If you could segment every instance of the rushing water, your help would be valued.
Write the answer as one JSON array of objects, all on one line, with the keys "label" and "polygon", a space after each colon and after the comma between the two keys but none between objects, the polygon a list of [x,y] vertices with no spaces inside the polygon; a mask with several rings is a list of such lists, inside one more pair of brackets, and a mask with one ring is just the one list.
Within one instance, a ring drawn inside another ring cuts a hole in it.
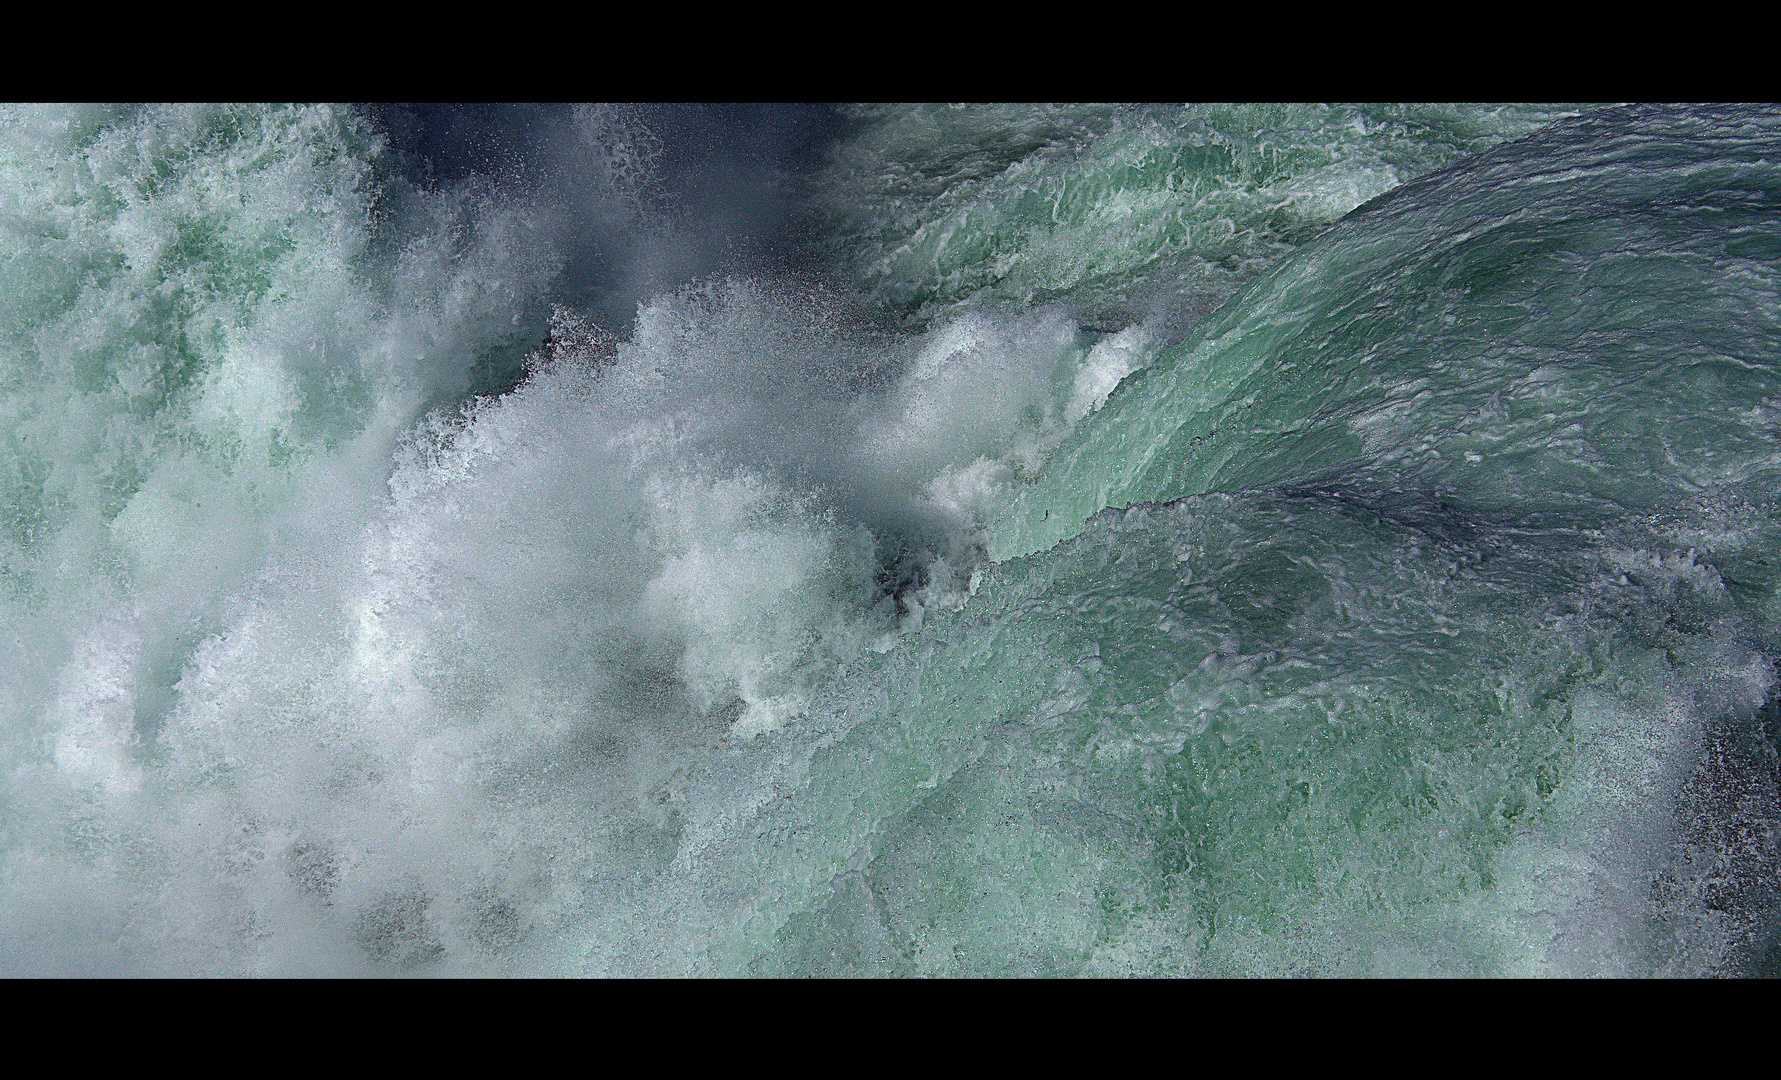
[{"label": "rushing water", "polygon": [[1781,111],[1754,108],[1216,107],[556,108],[9,108],[0,135],[0,974],[1696,975],[1771,972],[1777,958],[1781,578]]}]

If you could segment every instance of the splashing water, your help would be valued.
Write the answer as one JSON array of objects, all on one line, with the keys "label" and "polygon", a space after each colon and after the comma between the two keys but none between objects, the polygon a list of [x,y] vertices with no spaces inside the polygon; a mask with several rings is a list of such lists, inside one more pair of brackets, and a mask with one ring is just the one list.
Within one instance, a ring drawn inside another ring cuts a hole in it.
[{"label": "splashing water", "polygon": [[[695,153],[709,115],[604,107],[525,113],[524,167],[449,169],[427,118],[324,107],[10,111],[0,118],[0,350],[5,519],[0,534],[0,970],[10,974],[1743,974],[1774,964],[1776,844],[1778,333],[1772,109],[1201,107],[869,109],[824,122],[820,153],[775,128],[786,152],[720,168]],[[759,227],[729,255],[706,234]]]}]

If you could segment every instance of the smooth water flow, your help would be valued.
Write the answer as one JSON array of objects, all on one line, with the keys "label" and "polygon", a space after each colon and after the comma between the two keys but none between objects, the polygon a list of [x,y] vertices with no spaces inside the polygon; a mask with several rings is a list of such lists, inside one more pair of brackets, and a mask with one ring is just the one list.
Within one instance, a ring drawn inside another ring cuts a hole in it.
[{"label": "smooth water flow", "polygon": [[475,111],[266,107],[6,109],[0,131],[0,973],[222,975],[1741,975],[1776,970],[1781,859],[1781,501],[1781,111],[1754,108],[1344,107],[582,108]]}]

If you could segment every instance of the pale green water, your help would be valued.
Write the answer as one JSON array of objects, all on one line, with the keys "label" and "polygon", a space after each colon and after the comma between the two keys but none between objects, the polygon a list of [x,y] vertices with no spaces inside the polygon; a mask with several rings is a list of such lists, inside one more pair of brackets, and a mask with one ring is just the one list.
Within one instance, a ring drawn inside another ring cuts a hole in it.
[{"label": "pale green water", "polygon": [[[404,974],[1402,975],[1747,974],[1773,961],[1776,853],[1777,468],[1781,466],[1776,115],[1763,109],[1195,108],[905,109],[856,113],[796,193],[800,272],[700,270],[647,112],[565,111],[542,187],[492,175],[429,185],[365,114],[329,108],[9,113],[0,140],[0,343],[5,522],[0,558],[0,972],[29,973]],[[615,333],[550,306],[680,274],[694,283],[658,293]],[[621,268],[564,246],[578,215],[630,237]]]}]

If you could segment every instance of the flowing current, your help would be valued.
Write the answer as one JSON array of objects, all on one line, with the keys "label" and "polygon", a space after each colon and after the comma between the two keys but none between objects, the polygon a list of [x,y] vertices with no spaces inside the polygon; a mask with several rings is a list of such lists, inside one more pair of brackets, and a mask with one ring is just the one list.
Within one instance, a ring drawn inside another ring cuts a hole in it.
[{"label": "flowing current", "polygon": [[1170,107],[8,108],[0,114],[0,975],[1754,975],[1781,969],[1781,110],[1756,108],[1202,106]]}]

